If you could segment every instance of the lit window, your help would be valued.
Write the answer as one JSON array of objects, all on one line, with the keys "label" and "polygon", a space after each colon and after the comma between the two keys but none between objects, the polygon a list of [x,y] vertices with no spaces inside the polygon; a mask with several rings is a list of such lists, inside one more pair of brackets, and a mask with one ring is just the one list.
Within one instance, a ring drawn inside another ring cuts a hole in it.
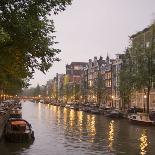
[{"label": "lit window", "polygon": [[146,48],[149,48],[150,46],[150,42],[146,42]]}]

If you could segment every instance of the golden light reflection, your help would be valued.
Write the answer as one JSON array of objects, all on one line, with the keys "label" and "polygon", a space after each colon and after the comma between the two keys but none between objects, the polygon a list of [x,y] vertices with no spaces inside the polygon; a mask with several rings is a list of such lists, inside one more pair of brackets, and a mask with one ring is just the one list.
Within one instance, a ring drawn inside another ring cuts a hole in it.
[{"label": "golden light reflection", "polygon": [[40,120],[41,116],[41,103],[38,103],[38,111],[37,109],[38,120]]},{"label": "golden light reflection", "polygon": [[114,123],[113,119],[110,123],[109,128],[109,137],[108,138],[109,142],[109,146],[110,150],[113,150],[113,146],[114,136]]},{"label": "golden light reflection", "polygon": [[56,113],[57,111],[57,106],[53,106],[53,112]]},{"label": "golden light reflection", "polygon": [[52,105],[51,105],[49,106],[52,111],[54,106]]},{"label": "golden light reflection", "polygon": [[83,111],[79,111],[78,114],[78,120],[79,134],[79,140],[80,142],[82,138],[83,128],[83,123],[82,125],[83,121]]},{"label": "golden light reflection", "polygon": [[148,140],[147,135],[145,134],[147,134],[146,130],[143,130],[143,131],[139,140],[140,140],[140,155],[146,155],[147,154]]},{"label": "golden light reflection", "polygon": [[67,109],[65,107],[63,113],[64,114],[63,119],[64,117],[64,126],[66,126],[67,120]]},{"label": "golden light reflection", "polygon": [[56,112],[57,116],[57,123],[60,124],[60,122],[61,118],[60,120],[61,114],[60,107],[57,107],[57,114]]},{"label": "golden light reflection", "polygon": [[79,111],[78,114],[78,119],[79,121],[78,122],[80,127],[82,125],[83,119],[83,111]]},{"label": "golden light reflection", "polygon": [[87,115],[87,121],[89,122],[91,118],[91,116],[89,115]]},{"label": "golden light reflection", "polygon": [[38,109],[40,112],[41,108],[41,103],[39,101],[38,105]]},{"label": "golden light reflection", "polygon": [[87,129],[89,137],[89,140],[88,141],[92,143],[93,143],[95,138],[96,132],[96,124],[95,126],[96,122],[96,117],[93,115],[87,115],[87,122],[88,120],[87,125]]},{"label": "golden light reflection", "polygon": [[70,127],[73,127],[75,119],[75,112],[72,108],[70,111],[70,116],[69,114],[70,120]]}]

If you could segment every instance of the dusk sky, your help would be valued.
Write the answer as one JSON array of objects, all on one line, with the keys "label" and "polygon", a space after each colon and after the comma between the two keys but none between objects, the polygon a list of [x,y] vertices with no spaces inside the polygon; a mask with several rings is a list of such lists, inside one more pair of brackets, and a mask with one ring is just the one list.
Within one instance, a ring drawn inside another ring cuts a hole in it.
[{"label": "dusk sky", "polygon": [[62,60],[59,62],[55,62],[52,68],[48,71],[46,75],[38,71],[34,74],[34,78],[30,82],[33,86],[46,84],[48,80],[53,78],[57,73],[65,73],[65,65],[73,62],[88,62],[88,59],[93,59],[95,55],[96,57],[103,56],[103,58],[106,58],[107,54],[113,59],[117,53],[122,53],[129,44],[129,36],[143,29],[152,23],[153,19],[155,19],[155,0],[73,0],[72,6],[67,6],[66,10],[53,18],[55,22],[56,37],[55,41],[59,42],[58,48],[63,51],[57,56]]}]

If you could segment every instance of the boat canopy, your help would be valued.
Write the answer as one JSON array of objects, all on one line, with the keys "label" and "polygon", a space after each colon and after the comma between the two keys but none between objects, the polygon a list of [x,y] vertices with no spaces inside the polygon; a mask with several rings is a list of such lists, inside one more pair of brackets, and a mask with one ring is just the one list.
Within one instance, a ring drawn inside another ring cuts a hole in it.
[{"label": "boat canopy", "polygon": [[26,122],[21,120],[19,121],[13,121],[12,120],[11,125],[18,125],[25,126],[26,124]]}]

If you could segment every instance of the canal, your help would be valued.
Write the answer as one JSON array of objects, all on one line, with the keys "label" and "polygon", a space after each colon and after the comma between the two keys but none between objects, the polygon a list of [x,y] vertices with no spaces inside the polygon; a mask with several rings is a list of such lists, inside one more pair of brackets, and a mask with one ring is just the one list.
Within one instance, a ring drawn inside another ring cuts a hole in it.
[{"label": "canal", "polygon": [[26,101],[22,103],[23,109],[22,108],[23,118],[27,120],[31,123],[34,130],[35,136],[35,141],[31,144],[20,144],[8,143],[1,141],[0,144],[0,154],[5,155],[124,155],[155,155],[155,127],[144,127],[140,126],[132,125],[126,120],[114,120],[106,118],[101,115],[94,115],[85,113],[80,111],[76,111],[60,107],[50,105],[46,105],[39,103],[34,103]]}]

